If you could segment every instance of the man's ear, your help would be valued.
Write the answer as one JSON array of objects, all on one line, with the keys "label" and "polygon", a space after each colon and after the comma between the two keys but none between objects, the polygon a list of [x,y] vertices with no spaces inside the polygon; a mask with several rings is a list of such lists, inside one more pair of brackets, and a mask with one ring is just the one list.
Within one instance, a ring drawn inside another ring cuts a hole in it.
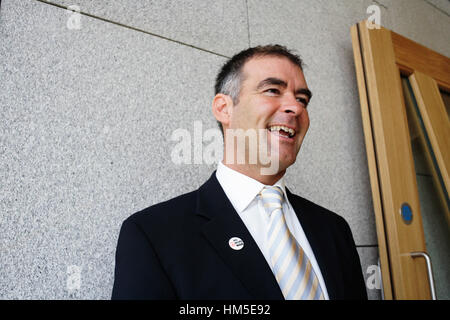
[{"label": "man's ear", "polygon": [[212,104],[212,110],[215,117],[217,121],[221,122],[223,127],[228,127],[230,123],[230,120],[233,108],[233,102],[230,96],[224,94],[218,93],[214,98]]}]

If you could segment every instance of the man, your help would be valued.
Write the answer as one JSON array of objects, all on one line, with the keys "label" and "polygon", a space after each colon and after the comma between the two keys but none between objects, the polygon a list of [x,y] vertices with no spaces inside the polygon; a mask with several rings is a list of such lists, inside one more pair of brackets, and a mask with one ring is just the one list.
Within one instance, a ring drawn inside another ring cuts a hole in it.
[{"label": "man", "polygon": [[[284,185],[284,176],[287,168],[294,163],[309,126],[307,106],[312,95],[304,78],[301,59],[280,45],[249,48],[231,58],[223,67],[216,80],[216,93],[212,105],[213,113],[224,132],[224,159],[207,182],[197,190],[148,208],[131,216],[123,223],[117,246],[113,299],[367,299],[359,258],[349,226],[343,218],[309,201],[291,193]],[[271,162],[251,161],[255,149],[250,148],[252,137],[257,139],[258,153],[266,145]],[[255,131],[264,135],[248,135],[248,142],[243,145],[232,143],[237,131],[247,133]],[[243,153],[245,162],[235,160]],[[269,166],[276,167],[272,172],[264,171]]]}]

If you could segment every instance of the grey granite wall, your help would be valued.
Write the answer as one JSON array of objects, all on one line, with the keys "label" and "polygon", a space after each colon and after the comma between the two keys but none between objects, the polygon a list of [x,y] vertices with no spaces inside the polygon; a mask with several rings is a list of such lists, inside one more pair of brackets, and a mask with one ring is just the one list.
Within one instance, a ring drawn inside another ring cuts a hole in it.
[{"label": "grey granite wall", "polygon": [[[173,133],[214,133],[215,121],[210,111],[214,77],[226,58],[249,46],[276,42],[297,50],[306,62],[305,75],[314,95],[310,108],[311,126],[297,163],[288,171],[288,184],[294,191],[340,214],[350,223],[362,262],[370,299],[380,299],[380,289],[373,266],[377,264],[377,244],[349,29],[351,25],[368,17],[366,8],[375,3],[381,8],[381,24],[449,56],[450,45],[440,30],[450,30],[449,2],[416,0],[342,1],[315,0],[295,1],[258,0],[176,1],[1,0],[0,13],[0,299],[109,299],[112,289],[115,247],[121,222],[136,211],[196,188],[209,177],[216,166],[205,159],[188,158],[194,164],[176,164],[171,157],[177,142]],[[70,5],[78,6],[80,14],[65,10]]]}]

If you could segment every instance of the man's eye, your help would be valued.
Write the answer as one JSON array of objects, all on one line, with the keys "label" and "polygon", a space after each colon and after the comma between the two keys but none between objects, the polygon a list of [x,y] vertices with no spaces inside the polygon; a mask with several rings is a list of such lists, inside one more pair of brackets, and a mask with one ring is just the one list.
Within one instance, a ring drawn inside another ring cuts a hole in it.
[{"label": "man's eye", "polygon": [[280,91],[278,89],[274,88],[269,88],[271,89],[267,89],[265,92],[273,94],[280,94]]},{"label": "man's eye", "polygon": [[306,99],[305,98],[297,97],[296,100],[301,103],[306,107],[308,103]]}]

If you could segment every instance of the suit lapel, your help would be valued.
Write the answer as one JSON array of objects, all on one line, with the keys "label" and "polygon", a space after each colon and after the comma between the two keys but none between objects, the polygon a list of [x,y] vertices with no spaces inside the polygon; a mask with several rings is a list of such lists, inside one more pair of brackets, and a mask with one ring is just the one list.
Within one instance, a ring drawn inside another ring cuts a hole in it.
[{"label": "suit lapel", "polygon": [[[198,191],[197,210],[197,214],[208,218],[208,221],[203,225],[202,230],[204,235],[224,261],[230,268],[235,275],[256,299],[284,299],[277,282],[266,260],[243,222],[226,196],[218,181],[214,172],[211,177]],[[239,237],[244,243],[242,250],[233,250],[228,243],[232,237]]]},{"label": "suit lapel", "polygon": [[337,272],[334,272],[339,264],[336,253],[333,247],[334,241],[330,236],[329,229],[324,225],[325,221],[320,221],[315,213],[317,209],[302,198],[294,195],[286,188],[287,194],[290,202],[299,220],[304,232],[313,251],[326,285],[327,291],[330,299],[335,299],[339,297],[339,281]]}]

